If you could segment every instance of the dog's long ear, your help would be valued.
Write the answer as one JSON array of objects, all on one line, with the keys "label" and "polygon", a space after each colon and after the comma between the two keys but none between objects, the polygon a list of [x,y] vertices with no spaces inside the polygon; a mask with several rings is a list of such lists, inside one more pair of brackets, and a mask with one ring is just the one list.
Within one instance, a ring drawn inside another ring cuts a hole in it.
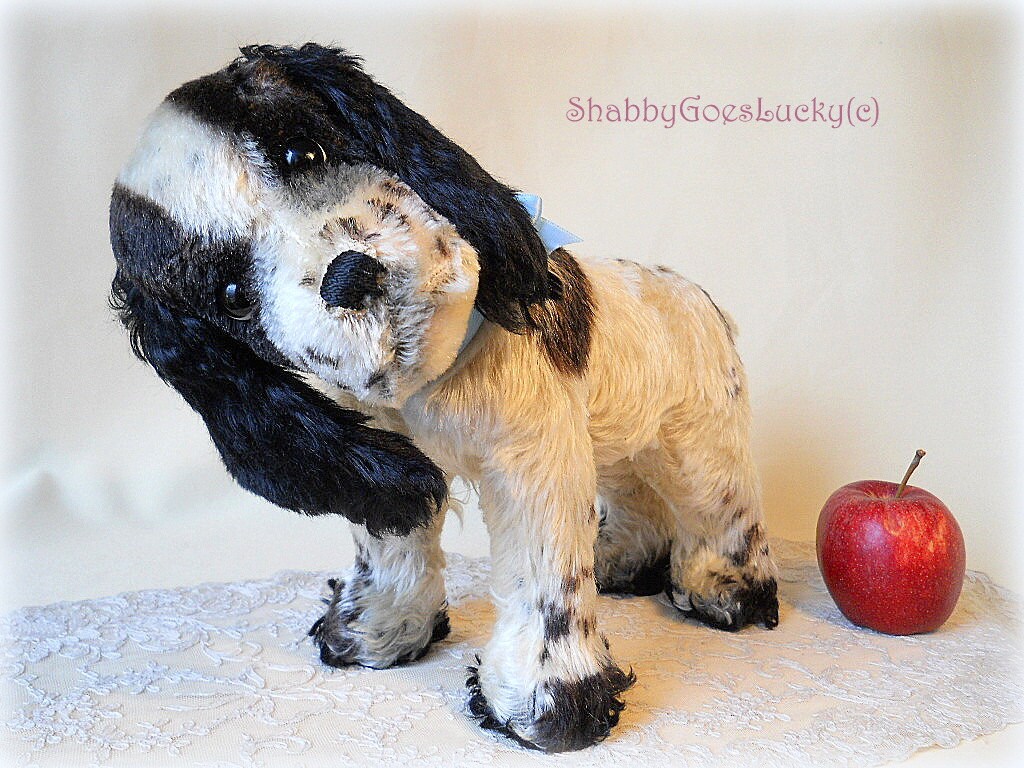
[{"label": "dog's long ear", "polygon": [[346,148],[352,155],[393,174],[410,186],[427,204],[447,218],[479,254],[481,269],[476,305],[486,318],[514,332],[521,332],[535,325],[527,307],[548,298],[548,260],[546,251],[525,209],[516,201],[513,190],[492,177],[469,154],[362,71],[359,59],[341,50],[308,43],[300,47],[251,46],[241,49],[245,58],[270,60],[283,69],[290,79],[312,90],[326,103],[346,140],[357,144]]},{"label": "dog's long ear", "polygon": [[290,372],[257,357],[248,347],[207,322],[179,314],[143,292],[119,270],[112,284],[111,303],[129,330],[136,355],[153,366],[162,379],[176,389],[203,418],[229,472],[241,486],[282,507],[310,514],[339,513],[377,535],[384,533],[404,534],[428,522],[447,497],[444,474],[403,435],[368,427],[362,414],[341,408]]}]

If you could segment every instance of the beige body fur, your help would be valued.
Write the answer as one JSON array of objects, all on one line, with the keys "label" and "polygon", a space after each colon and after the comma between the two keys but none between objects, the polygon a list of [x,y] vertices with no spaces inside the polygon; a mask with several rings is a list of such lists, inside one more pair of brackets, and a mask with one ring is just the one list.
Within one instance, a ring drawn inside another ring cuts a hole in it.
[{"label": "beige body fur", "polygon": [[[495,633],[482,658],[479,683],[497,718],[530,741],[532,724],[550,702],[536,695],[548,677],[584,679],[611,665],[610,653],[596,629],[596,583],[615,585],[671,551],[672,601],[680,608],[698,607],[727,624],[736,620],[736,602],[744,580],[767,581],[776,575],[763,533],[760,493],[747,439],[750,417],[744,372],[734,344],[735,327],[702,289],[667,269],[625,261],[581,262],[593,290],[595,321],[589,364],[583,376],[568,379],[554,371],[533,336],[517,336],[486,323],[450,374],[412,396],[400,410],[376,411],[382,427],[405,430],[451,476],[458,474],[478,487],[492,545],[493,595],[499,613]],[[415,582],[421,625],[378,659],[364,658],[364,663],[384,665],[420,647],[430,636],[433,617],[442,606],[439,525],[416,539],[435,556],[417,559]],[[409,614],[371,608],[372,598],[365,595],[361,634],[372,636]],[[554,599],[572,618],[570,629],[552,642],[545,639],[545,606]],[[408,569],[384,569],[381,562],[370,570],[409,582]],[[372,550],[383,561],[392,549],[407,550],[406,538]],[[381,577],[384,592],[393,593],[393,582]],[[601,506],[604,520],[599,533],[596,505]],[[578,588],[565,590],[567,574]]]}]

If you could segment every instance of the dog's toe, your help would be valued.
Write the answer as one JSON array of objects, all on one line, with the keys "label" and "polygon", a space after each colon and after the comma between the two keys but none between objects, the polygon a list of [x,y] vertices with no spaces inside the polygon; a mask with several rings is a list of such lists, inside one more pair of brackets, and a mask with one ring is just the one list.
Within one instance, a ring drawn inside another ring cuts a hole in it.
[{"label": "dog's toe", "polygon": [[710,595],[704,595],[689,591],[670,583],[666,587],[665,593],[669,600],[684,616],[694,619],[714,628],[726,631],[737,631],[750,624],[759,624],[768,629],[773,629],[779,624],[779,611],[776,580],[771,578],[760,580],[745,579],[727,584]]}]

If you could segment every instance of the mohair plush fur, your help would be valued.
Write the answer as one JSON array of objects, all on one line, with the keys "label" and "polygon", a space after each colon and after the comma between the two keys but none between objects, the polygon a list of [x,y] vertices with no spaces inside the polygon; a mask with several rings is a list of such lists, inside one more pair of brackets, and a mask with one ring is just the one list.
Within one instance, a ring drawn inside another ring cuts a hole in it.
[{"label": "mohair plush fur", "polygon": [[[449,632],[440,537],[451,478],[460,476],[478,488],[491,540],[496,626],[468,680],[472,715],[523,743],[551,751],[583,748],[604,738],[616,723],[633,676],[619,668],[597,622],[597,592],[665,593],[682,614],[722,629],[777,624],[776,573],[765,534],[758,481],[749,452],[747,382],[735,344],[736,326],[702,289],[667,269],[629,261],[587,261],[559,248],[549,255],[513,191],[362,71],[355,56],[311,43],[299,48],[251,46],[223,70],[184,84],[158,108],[113,189],[110,238],[118,266],[111,293],[136,350],[204,419],[228,469],[241,485],[283,507],[309,514],[338,513],[350,519],[359,554],[347,578],[331,582],[327,613],[311,629],[325,663],[381,668],[413,661]],[[474,307],[487,319],[463,349]]]}]

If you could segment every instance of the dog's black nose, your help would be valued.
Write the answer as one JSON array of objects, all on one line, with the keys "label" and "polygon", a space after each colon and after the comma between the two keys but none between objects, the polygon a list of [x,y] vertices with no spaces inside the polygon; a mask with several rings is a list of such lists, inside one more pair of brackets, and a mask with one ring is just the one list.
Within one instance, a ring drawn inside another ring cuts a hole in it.
[{"label": "dog's black nose", "polygon": [[337,256],[328,267],[321,284],[320,295],[328,307],[337,307],[351,309],[361,309],[372,299],[384,294],[380,283],[387,270],[378,262],[362,252],[348,251]]}]

